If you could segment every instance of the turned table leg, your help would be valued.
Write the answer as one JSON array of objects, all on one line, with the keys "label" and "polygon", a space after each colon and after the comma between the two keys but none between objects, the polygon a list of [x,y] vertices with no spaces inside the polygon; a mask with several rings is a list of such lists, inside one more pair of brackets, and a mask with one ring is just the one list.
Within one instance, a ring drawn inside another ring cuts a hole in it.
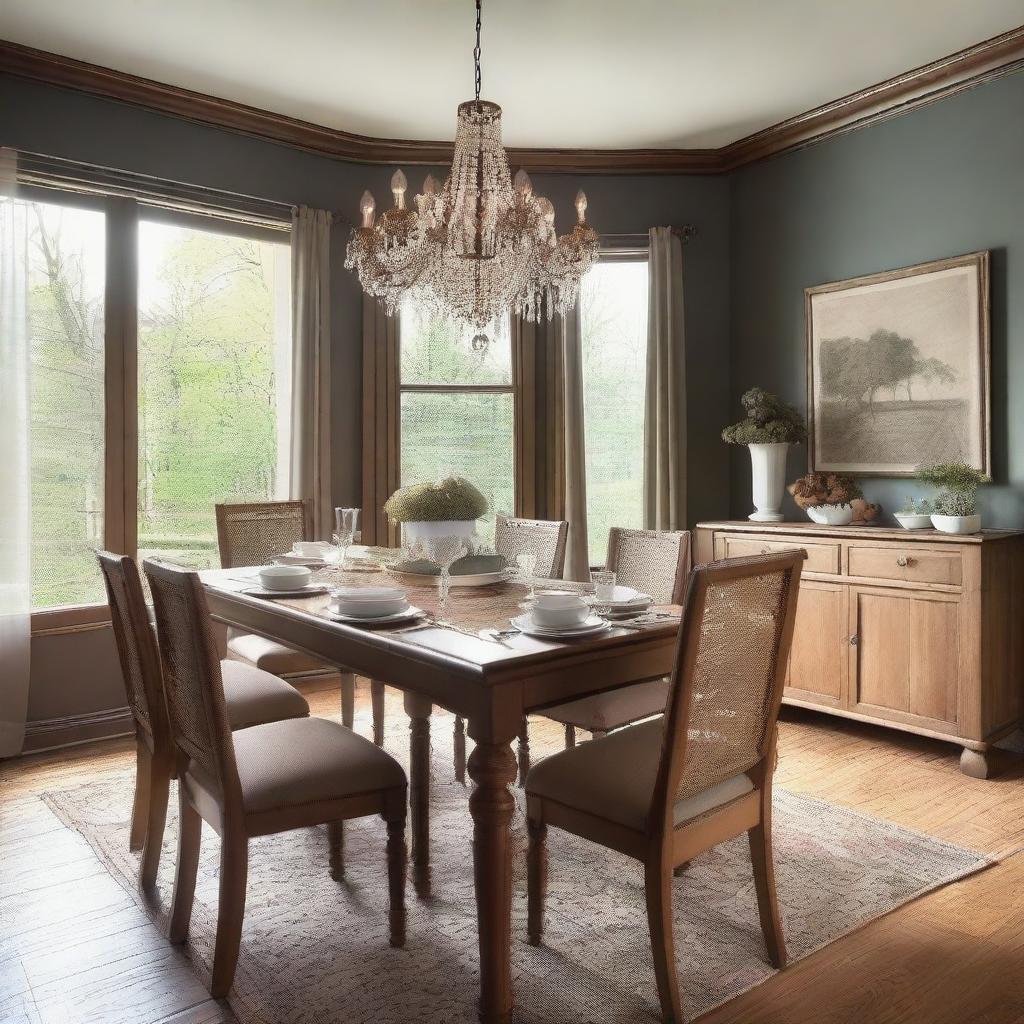
[{"label": "turned table leg", "polygon": [[355,677],[353,673],[341,669],[340,676],[341,704],[342,724],[347,728],[352,729],[354,725],[355,699]]},{"label": "turned table leg", "polygon": [[517,764],[509,743],[478,742],[468,760],[468,772],[475,785],[468,802],[474,825],[473,851],[480,959],[480,983],[479,1020],[484,1024],[508,1024],[511,1018],[512,998],[510,966],[511,916],[511,867],[509,827],[515,805],[509,786],[515,781]]},{"label": "turned table leg", "polygon": [[404,707],[410,719],[410,798],[412,861],[415,866],[422,868],[429,864],[430,739],[430,716],[432,708],[430,701],[420,695],[407,692],[404,696]]}]

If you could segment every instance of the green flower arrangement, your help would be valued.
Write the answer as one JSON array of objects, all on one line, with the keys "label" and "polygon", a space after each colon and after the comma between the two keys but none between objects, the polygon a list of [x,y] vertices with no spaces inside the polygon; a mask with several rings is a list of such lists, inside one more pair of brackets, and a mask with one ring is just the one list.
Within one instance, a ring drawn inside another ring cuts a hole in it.
[{"label": "green flower arrangement", "polygon": [[759,387],[753,387],[742,396],[741,402],[747,414],[746,418],[724,429],[721,436],[726,443],[741,445],[768,443],[789,443],[798,444],[806,440],[806,429],[803,418],[796,408]]},{"label": "green flower arrangement", "polygon": [[414,484],[399,489],[385,502],[384,511],[392,523],[418,522],[471,521],[481,517],[488,511],[488,500],[473,484],[461,477],[453,476],[439,482]]},{"label": "green flower arrangement", "polygon": [[917,477],[920,481],[941,489],[934,502],[934,510],[937,515],[960,517],[977,515],[977,489],[980,485],[992,482],[990,477],[963,462],[940,463],[918,469]]}]

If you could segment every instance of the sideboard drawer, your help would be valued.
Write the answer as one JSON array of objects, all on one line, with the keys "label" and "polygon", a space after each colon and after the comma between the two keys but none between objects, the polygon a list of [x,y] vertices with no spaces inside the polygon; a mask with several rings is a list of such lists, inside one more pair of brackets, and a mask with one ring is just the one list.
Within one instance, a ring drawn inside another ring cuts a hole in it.
[{"label": "sideboard drawer", "polygon": [[747,557],[796,549],[802,549],[808,554],[802,571],[832,574],[838,574],[840,570],[840,551],[838,543],[810,541],[797,537],[788,539],[770,540],[758,535],[745,536],[728,534],[716,535],[715,546],[715,558],[720,559]]},{"label": "sideboard drawer", "polygon": [[848,547],[847,573],[852,576],[920,583],[931,583],[958,586],[962,585],[962,570],[961,553],[957,550],[947,551],[922,550],[918,545],[877,547],[856,545]]}]

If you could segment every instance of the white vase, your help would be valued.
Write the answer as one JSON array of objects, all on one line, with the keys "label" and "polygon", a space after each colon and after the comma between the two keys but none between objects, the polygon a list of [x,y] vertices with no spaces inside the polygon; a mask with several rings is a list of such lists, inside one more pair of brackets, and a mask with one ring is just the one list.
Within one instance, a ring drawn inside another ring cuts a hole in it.
[{"label": "white vase", "polygon": [[749,519],[756,522],[779,522],[783,520],[781,509],[784,488],[787,454],[790,443],[752,443],[748,445],[751,457],[752,473],[752,496],[756,511],[749,515]]},{"label": "white vase", "polygon": [[973,534],[979,532],[981,528],[981,518],[980,514],[965,516],[952,516],[933,514],[930,518],[935,529],[950,534]]},{"label": "white vase", "polygon": [[469,540],[474,536],[476,525],[475,519],[468,521],[411,521],[403,524],[405,542],[407,546],[417,542],[445,536],[457,536]]}]

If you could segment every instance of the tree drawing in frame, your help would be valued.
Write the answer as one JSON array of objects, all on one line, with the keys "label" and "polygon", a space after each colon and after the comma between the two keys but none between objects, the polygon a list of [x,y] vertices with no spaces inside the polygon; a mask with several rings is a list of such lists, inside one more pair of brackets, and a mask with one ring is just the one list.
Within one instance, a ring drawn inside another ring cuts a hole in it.
[{"label": "tree drawing in frame", "polygon": [[806,289],[805,296],[808,359],[809,469],[879,476],[912,476],[921,464],[961,460],[986,473],[990,470],[989,380],[989,253],[982,252]]}]

